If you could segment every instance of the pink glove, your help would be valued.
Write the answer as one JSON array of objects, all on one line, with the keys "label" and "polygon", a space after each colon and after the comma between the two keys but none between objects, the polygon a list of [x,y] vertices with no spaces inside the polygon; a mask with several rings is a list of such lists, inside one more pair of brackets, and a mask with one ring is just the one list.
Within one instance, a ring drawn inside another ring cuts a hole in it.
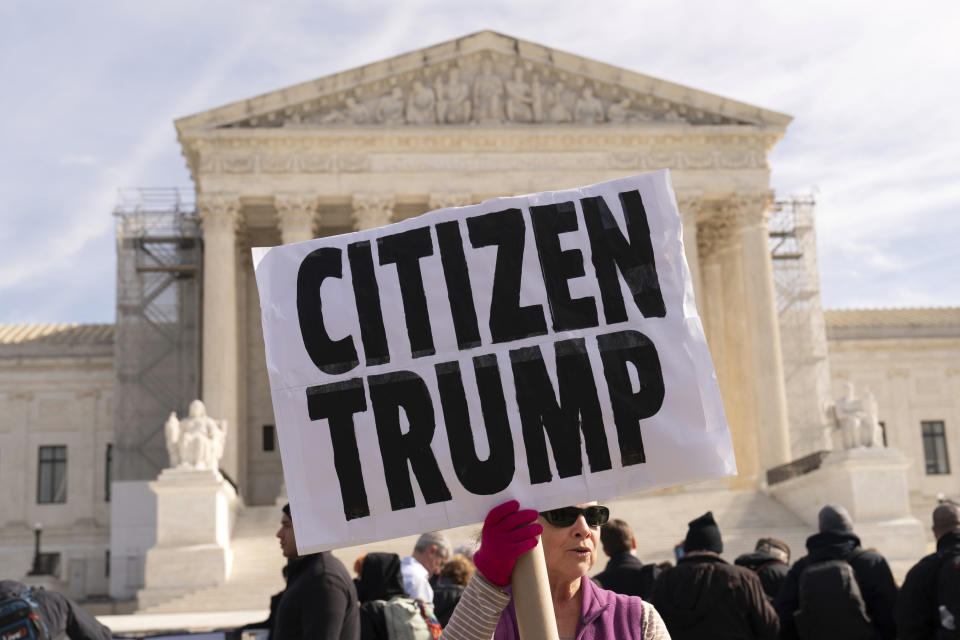
[{"label": "pink glove", "polygon": [[504,587],[510,583],[511,574],[517,559],[537,545],[537,536],[542,533],[543,527],[538,523],[529,524],[538,518],[538,512],[531,509],[519,511],[519,504],[515,499],[495,507],[487,514],[482,531],[481,546],[474,556],[474,564],[484,577],[497,586]]}]

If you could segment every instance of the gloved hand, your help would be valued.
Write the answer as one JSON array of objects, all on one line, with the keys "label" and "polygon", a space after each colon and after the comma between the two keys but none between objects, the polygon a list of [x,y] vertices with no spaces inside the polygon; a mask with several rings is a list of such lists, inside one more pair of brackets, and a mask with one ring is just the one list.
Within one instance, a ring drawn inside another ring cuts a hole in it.
[{"label": "gloved hand", "polygon": [[497,586],[504,587],[510,583],[511,574],[517,559],[537,545],[537,538],[543,531],[542,525],[533,522],[538,516],[538,512],[531,509],[519,510],[519,504],[515,499],[494,507],[488,514],[483,525],[480,549],[476,552],[473,559],[476,567],[484,577]]}]

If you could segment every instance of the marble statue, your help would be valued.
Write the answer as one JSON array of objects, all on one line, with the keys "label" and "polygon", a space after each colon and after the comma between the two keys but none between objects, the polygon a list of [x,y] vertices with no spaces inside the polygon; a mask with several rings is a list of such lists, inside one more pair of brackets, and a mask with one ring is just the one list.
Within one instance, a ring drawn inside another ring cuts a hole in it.
[{"label": "marble statue", "polygon": [[471,114],[470,90],[468,85],[459,79],[459,69],[455,67],[449,70],[447,84],[443,84],[438,77],[435,86],[435,90],[437,98],[437,118],[439,122],[452,124],[465,123],[470,120]]},{"label": "marble statue", "polygon": [[399,125],[403,123],[404,119],[404,106],[403,93],[401,87],[394,87],[391,92],[381,97],[377,104],[376,111],[376,118],[378,122],[389,125]]},{"label": "marble statue", "polygon": [[523,68],[515,67],[513,71],[513,78],[505,83],[506,97],[506,119],[512,122],[528,123],[534,121],[534,99],[531,87],[523,80]]},{"label": "marble statue", "polygon": [[567,105],[566,89],[563,82],[557,81],[552,88],[547,93],[546,100],[549,105],[547,114],[547,118],[550,122],[557,123],[572,122],[572,113],[570,109]]},{"label": "marble statue", "polygon": [[605,116],[603,103],[593,95],[593,89],[587,85],[583,90],[580,98],[577,99],[574,111],[574,118],[576,122],[588,124],[603,122]]},{"label": "marble statue", "polygon": [[503,121],[503,109],[502,102],[504,91],[504,84],[500,77],[493,74],[493,66],[491,60],[484,60],[481,66],[481,72],[475,78],[473,88],[473,104],[474,120],[479,123],[498,123]]},{"label": "marble statue", "polygon": [[410,124],[431,124],[435,123],[437,119],[436,112],[436,101],[433,89],[426,86],[419,80],[415,80],[406,104],[406,121]]},{"label": "marble statue", "polygon": [[873,394],[868,391],[863,398],[857,396],[852,382],[846,382],[845,387],[845,395],[837,400],[834,406],[834,415],[836,423],[836,427],[840,432],[842,445],[846,449],[851,449],[863,447],[883,447],[882,430],[879,424],[877,413],[877,404]]},{"label": "marble statue", "polygon": [[620,124],[625,123],[651,120],[651,116],[644,112],[632,108],[632,102],[630,98],[624,98],[619,101],[611,103],[607,112],[607,118],[610,122]]},{"label": "marble statue", "polygon": [[204,403],[200,399],[192,401],[189,407],[189,417],[180,422],[175,411],[171,413],[165,425],[166,444],[170,460],[170,468],[179,469],[206,469],[217,471],[219,461],[223,454],[227,428],[226,421],[213,419],[207,415]]}]

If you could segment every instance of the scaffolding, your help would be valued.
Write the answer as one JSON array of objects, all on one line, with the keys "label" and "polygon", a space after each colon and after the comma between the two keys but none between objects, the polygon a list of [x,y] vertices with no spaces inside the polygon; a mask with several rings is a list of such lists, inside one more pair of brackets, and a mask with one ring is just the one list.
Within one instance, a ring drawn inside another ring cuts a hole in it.
[{"label": "scaffolding", "polygon": [[824,440],[827,429],[827,410],[830,400],[830,379],[826,335],[820,293],[814,217],[815,202],[812,196],[794,196],[777,200],[772,208],[770,222],[770,245],[781,335],[781,343],[791,436],[791,455],[795,459],[822,449],[828,444]]},{"label": "scaffolding", "polygon": [[171,410],[183,414],[191,401],[199,396],[202,244],[193,191],[173,188],[121,189],[115,210],[117,241],[117,298],[115,348],[117,384],[115,395],[114,425],[116,456],[114,471],[116,480],[152,480],[169,463],[163,426]]}]

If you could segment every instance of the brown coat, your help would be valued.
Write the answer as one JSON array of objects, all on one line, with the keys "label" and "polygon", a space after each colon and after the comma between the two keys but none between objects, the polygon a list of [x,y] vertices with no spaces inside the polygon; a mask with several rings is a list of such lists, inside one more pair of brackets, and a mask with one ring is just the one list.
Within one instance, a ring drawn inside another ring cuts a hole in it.
[{"label": "brown coat", "polygon": [[765,595],[760,581],[755,573],[745,568],[729,564],[715,554],[694,554],[680,559],[677,566],[668,570],[659,576],[654,586],[652,600],[665,622],[673,640],[691,640],[705,638],[720,640],[775,640],[779,629],[779,622],[776,614]]}]

